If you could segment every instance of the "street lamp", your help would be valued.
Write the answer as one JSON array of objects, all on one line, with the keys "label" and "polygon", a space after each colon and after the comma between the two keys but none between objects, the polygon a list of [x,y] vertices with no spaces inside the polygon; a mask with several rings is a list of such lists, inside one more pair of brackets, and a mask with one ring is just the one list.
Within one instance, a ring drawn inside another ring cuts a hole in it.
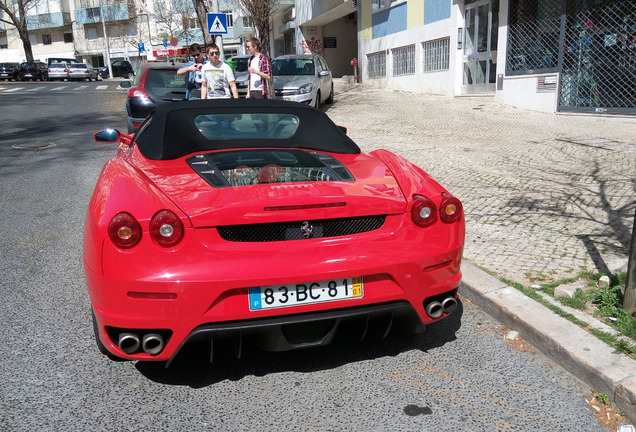
[{"label": "street lamp", "polygon": [[110,54],[108,38],[106,31],[105,21],[103,9],[102,0],[99,0],[100,16],[102,23],[106,51],[105,52],[105,59],[109,71],[109,75],[112,79],[113,75],[112,67],[110,59]]}]

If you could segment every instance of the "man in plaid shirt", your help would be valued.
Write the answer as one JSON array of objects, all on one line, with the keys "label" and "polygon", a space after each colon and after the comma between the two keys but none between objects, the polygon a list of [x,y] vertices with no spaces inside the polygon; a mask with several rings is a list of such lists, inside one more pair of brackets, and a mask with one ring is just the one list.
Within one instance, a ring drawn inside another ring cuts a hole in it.
[{"label": "man in plaid shirt", "polygon": [[252,55],[248,62],[248,76],[249,90],[246,97],[248,98],[261,99],[268,99],[267,81],[271,80],[271,62],[266,56],[260,53],[260,42],[257,38],[253,37],[246,42],[247,51]]}]

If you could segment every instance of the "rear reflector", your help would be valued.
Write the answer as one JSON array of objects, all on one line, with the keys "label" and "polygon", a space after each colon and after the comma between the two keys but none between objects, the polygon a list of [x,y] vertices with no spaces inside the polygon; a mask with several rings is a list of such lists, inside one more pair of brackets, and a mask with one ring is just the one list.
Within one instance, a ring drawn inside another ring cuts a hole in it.
[{"label": "rear reflector", "polygon": [[142,292],[128,292],[127,294],[129,298],[146,299],[157,299],[161,300],[163,299],[168,300],[172,300],[177,298],[177,293],[164,293]]},{"label": "rear reflector", "polygon": [[304,205],[278,206],[270,207],[265,207],[263,211],[279,211],[292,210],[315,209],[320,208],[341,207],[345,207],[347,202],[337,202],[335,203],[312,204]]}]

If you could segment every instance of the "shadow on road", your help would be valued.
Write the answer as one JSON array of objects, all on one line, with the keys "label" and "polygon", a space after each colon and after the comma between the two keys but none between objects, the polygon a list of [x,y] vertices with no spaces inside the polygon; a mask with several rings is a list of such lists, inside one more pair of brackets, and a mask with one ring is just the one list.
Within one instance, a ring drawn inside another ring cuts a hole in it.
[{"label": "shadow on road", "polygon": [[341,335],[329,346],[282,352],[265,352],[250,346],[243,348],[242,358],[238,360],[227,353],[221,358],[215,357],[214,363],[209,363],[205,344],[191,345],[183,350],[167,370],[164,362],[137,362],[136,367],[141,374],[155,382],[172,385],[182,385],[194,388],[203,388],[225,380],[237,381],[247,376],[265,376],[269,374],[293,371],[303,373],[336,368],[346,364],[386,357],[393,357],[412,350],[419,350],[425,353],[455,340],[455,335],[461,326],[463,306],[458,297],[458,306],[455,312],[443,320],[428,326],[424,334],[414,335],[393,331],[384,339],[367,339],[360,341]]}]

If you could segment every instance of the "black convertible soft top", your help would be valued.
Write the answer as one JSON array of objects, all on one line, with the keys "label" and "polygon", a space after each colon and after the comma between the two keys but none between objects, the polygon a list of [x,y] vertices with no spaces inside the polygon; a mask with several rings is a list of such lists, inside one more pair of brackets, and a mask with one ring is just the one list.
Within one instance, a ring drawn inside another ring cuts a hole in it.
[{"label": "black convertible soft top", "polygon": [[175,102],[160,105],[144,122],[135,136],[134,141],[145,158],[156,160],[170,160],[200,151],[225,149],[274,147],[287,148],[299,148],[331,153],[354,154],[360,153],[359,147],[321,111],[309,106],[298,103],[274,100],[238,99],[212,99],[206,100]]}]

